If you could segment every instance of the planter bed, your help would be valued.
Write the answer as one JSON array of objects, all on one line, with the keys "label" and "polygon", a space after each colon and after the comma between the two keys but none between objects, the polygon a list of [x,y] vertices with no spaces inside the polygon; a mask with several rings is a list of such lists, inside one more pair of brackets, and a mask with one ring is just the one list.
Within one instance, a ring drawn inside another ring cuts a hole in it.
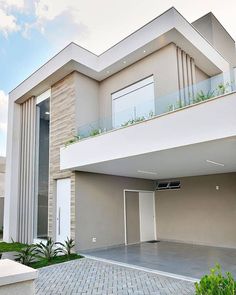
[{"label": "planter bed", "polygon": [[79,259],[83,258],[83,256],[76,254],[71,254],[70,256],[64,255],[60,255],[54,258],[53,258],[49,261],[45,259],[41,259],[38,261],[31,263],[29,266],[35,269],[52,265],[61,263],[66,262],[77,259]]}]

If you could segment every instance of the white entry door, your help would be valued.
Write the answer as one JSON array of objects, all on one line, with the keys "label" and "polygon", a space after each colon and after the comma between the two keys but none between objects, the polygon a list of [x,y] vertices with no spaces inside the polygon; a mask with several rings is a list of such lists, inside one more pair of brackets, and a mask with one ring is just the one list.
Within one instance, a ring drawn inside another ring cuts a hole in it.
[{"label": "white entry door", "polygon": [[65,178],[67,179],[61,179],[57,180],[57,224],[56,241],[59,242],[64,242],[67,238],[68,236],[70,239],[70,210],[71,190],[71,183],[70,178]]},{"label": "white entry door", "polygon": [[155,212],[155,201],[153,192],[140,192],[139,195],[139,203],[140,223],[140,241],[142,242],[154,240],[156,239]]}]

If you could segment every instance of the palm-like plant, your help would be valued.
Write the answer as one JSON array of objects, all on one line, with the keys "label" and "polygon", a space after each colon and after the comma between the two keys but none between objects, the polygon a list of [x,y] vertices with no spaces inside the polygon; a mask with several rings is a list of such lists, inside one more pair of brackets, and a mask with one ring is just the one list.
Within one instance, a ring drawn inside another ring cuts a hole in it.
[{"label": "palm-like plant", "polygon": [[62,247],[58,249],[66,255],[69,256],[71,255],[71,251],[72,249],[75,245],[75,244],[74,240],[67,237],[67,240],[63,243],[59,242],[55,243],[58,244],[62,246]]},{"label": "palm-like plant", "polygon": [[217,95],[219,95],[217,96],[222,95],[230,91],[230,83],[227,82],[226,84],[222,83],[218,84],[217,88],[216,89]]},{"label": "palm-like plant", "polygon": [[30,245],[26,247],[22,249],[21,249],[17,255],[15,255],[16,259],[16,261],[18,261],[22,264],[26,265],[30,265],[35,259],[35,247],[34,245]]},{"label": "palm-like plant", "polygon": [[55,248],[56,243],[50,238],[49,238],[45,244],[41,242],[37,244],[36,245],[35,249],[35,253],[39,255],[39,256],[44,258],[48,260],[49,261],[56,257],[61,251],[61,249],[57,248]]},{"label": "palm-like plant", "polygon": [[194,103],[196,103],[204,101],[214,97],[214,91],[210,91],[209,89],[209,91],[205,93],[201,90],[201,91],[197,93],[195,98],[193,100]]}]

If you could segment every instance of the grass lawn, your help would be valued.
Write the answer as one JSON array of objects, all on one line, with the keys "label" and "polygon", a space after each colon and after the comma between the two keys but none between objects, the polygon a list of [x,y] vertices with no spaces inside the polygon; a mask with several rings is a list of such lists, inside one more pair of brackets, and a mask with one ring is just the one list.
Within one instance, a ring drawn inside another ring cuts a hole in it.
[{"label": "grass lawn", "polygon": [[7,252],[19,251],[20,250],[26,246],[27,246],[27,245],[16,242],[11,243],[1,242],[0,243],[0,253]]},{"label": "grass lawn", "polygon": [[31,263],[29,266],[36,269],[43,267],[60,263],[65,262],[72,260],[79,259],[83,258],[83,256],[76,254],[72,254],[68,257],[69,256],[65,255],[58,256],[49,261],[45,259],[42,259],[39,261]]}]

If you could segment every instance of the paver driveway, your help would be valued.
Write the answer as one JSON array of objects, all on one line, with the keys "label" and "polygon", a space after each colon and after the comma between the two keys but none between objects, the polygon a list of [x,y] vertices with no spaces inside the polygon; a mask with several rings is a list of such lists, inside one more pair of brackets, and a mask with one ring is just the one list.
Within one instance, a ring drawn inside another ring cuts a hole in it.
[{"label": "paver driveway", "polygon": [[53,295],[60,294],[73,295],[77,294],[104,295],[143,295],[150,294],[155,295],[159,294],[164,295],[170,294],[177,295],[194,294],[194,288],[193,283],[146,272],[104,262],[86,258],[43,268],[39,270],[39,277],[36,281],[36,295],[44,295],[48,294]]}]

